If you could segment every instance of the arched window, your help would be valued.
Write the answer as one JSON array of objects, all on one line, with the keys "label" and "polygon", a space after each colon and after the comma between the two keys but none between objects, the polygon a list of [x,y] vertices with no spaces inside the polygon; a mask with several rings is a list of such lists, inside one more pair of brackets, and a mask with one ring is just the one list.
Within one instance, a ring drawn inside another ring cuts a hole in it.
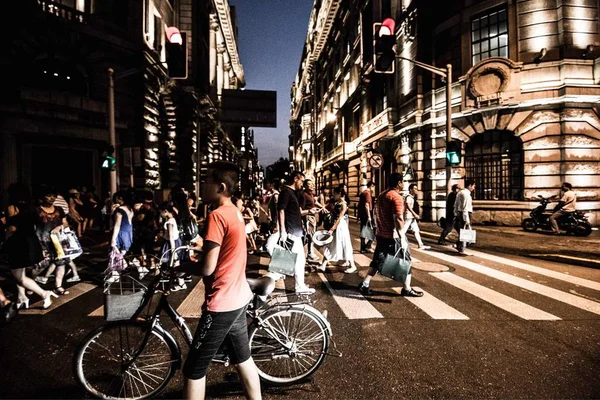
[{"label": "arched window", "polygon": [[476,183],[475,199],[486,200],[522,200],[523,194],[523,148],[521,140],[508,131],[488,131],[472,137],[465,147],[465,158],[466,178],[474,179]]}]

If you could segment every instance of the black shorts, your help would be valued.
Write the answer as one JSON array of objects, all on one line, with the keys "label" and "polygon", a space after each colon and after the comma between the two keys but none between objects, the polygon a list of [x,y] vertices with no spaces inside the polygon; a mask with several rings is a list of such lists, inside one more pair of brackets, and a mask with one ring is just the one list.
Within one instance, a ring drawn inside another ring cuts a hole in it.
[{"label": "black shorts", "polygon": [[231,361],[234,365],[240,364],[248,360],[251,356],[250,351],[246,318],[246,306],[240,309],[228,312],[214,312],[204,311],[201,317],[195,333],[191,348],[182,370],[184,376],[189,379],[194,380],[201,379],[206,376],[207,368],[223,343],[227,346],[227,350]]}]

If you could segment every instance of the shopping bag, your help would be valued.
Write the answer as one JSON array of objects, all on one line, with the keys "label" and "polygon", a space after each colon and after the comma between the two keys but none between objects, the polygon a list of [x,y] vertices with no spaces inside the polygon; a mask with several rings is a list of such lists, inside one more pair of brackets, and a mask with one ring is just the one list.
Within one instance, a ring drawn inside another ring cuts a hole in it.
[{"label": "shopping bag", "polygon": [[291,251],[291,248],[282,247],[281,245],[277,244],[274,248],[272,253],[271,258],[268,269],[269,272],[273,272],[287,275],[292,276],[295,274],[295,267],[297,258],[297,254]]},{"label": "shopping bag", "polygon": [[121,252],[113,248],[109,254],[109,258],[108,263],[107,272],[117,271],[121,271],[125,269],[127,265]]},{"label": "shopping bag", "polygon": [[374,241],[375,239],[375,233],[371,223],[369,222],[363,226],[360,233],[360,238],[369,240],[370,241]]},{"label": "shopping bag", "polygon": [[461,229],[459,233],[459,241],[467,243],[476,243],[476,231],[471,229],[470,225],[467,229]]},{"label": "shopping bag", "polygon": [[400,246],[398,250],[394,256],[387,254],[380,271],[381,275],[385,276],[396,281],[403,282],[405,281],[407,276],[411,270],[411,261],[410,254],[401,247]]},{"label": "shopping bag", "polygon": [[64,258],[74,259],[83,254],[83,250],[77,238],[75,233],[69,228],[65,228],[50,235],[52,242],[56,252],[56,258],[59,259],[66,259]]}]

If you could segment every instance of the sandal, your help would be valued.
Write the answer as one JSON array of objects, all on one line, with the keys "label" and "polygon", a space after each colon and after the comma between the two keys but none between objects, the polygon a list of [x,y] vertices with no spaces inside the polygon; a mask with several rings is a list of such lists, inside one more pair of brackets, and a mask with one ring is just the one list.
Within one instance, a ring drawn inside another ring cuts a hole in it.
[{"label": "sandal", "polygon": [[61,287],[55,288],[54,291],[57,295],[65,295],[69,294],[69,291],[64,289],[62,286]]}]

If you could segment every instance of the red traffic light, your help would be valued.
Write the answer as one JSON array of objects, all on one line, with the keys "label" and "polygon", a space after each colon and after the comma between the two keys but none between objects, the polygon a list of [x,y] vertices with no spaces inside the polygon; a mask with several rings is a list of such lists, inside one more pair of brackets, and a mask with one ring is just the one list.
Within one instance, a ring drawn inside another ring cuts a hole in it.
[{"label": "red traffic light", "polygon": [[183,38],[181,33],[178,28],[171,26],[166,28],[165,32],[167,39],[169,43],[182,45],[183,43]]},{"label": "red traffic light", "polygon": [[395,22],[394,20],[390,18],[386,18],[382,23],[380,28],[379,31],[379,37],[385,36],[389,36],[394,34],[395,26]]}]

